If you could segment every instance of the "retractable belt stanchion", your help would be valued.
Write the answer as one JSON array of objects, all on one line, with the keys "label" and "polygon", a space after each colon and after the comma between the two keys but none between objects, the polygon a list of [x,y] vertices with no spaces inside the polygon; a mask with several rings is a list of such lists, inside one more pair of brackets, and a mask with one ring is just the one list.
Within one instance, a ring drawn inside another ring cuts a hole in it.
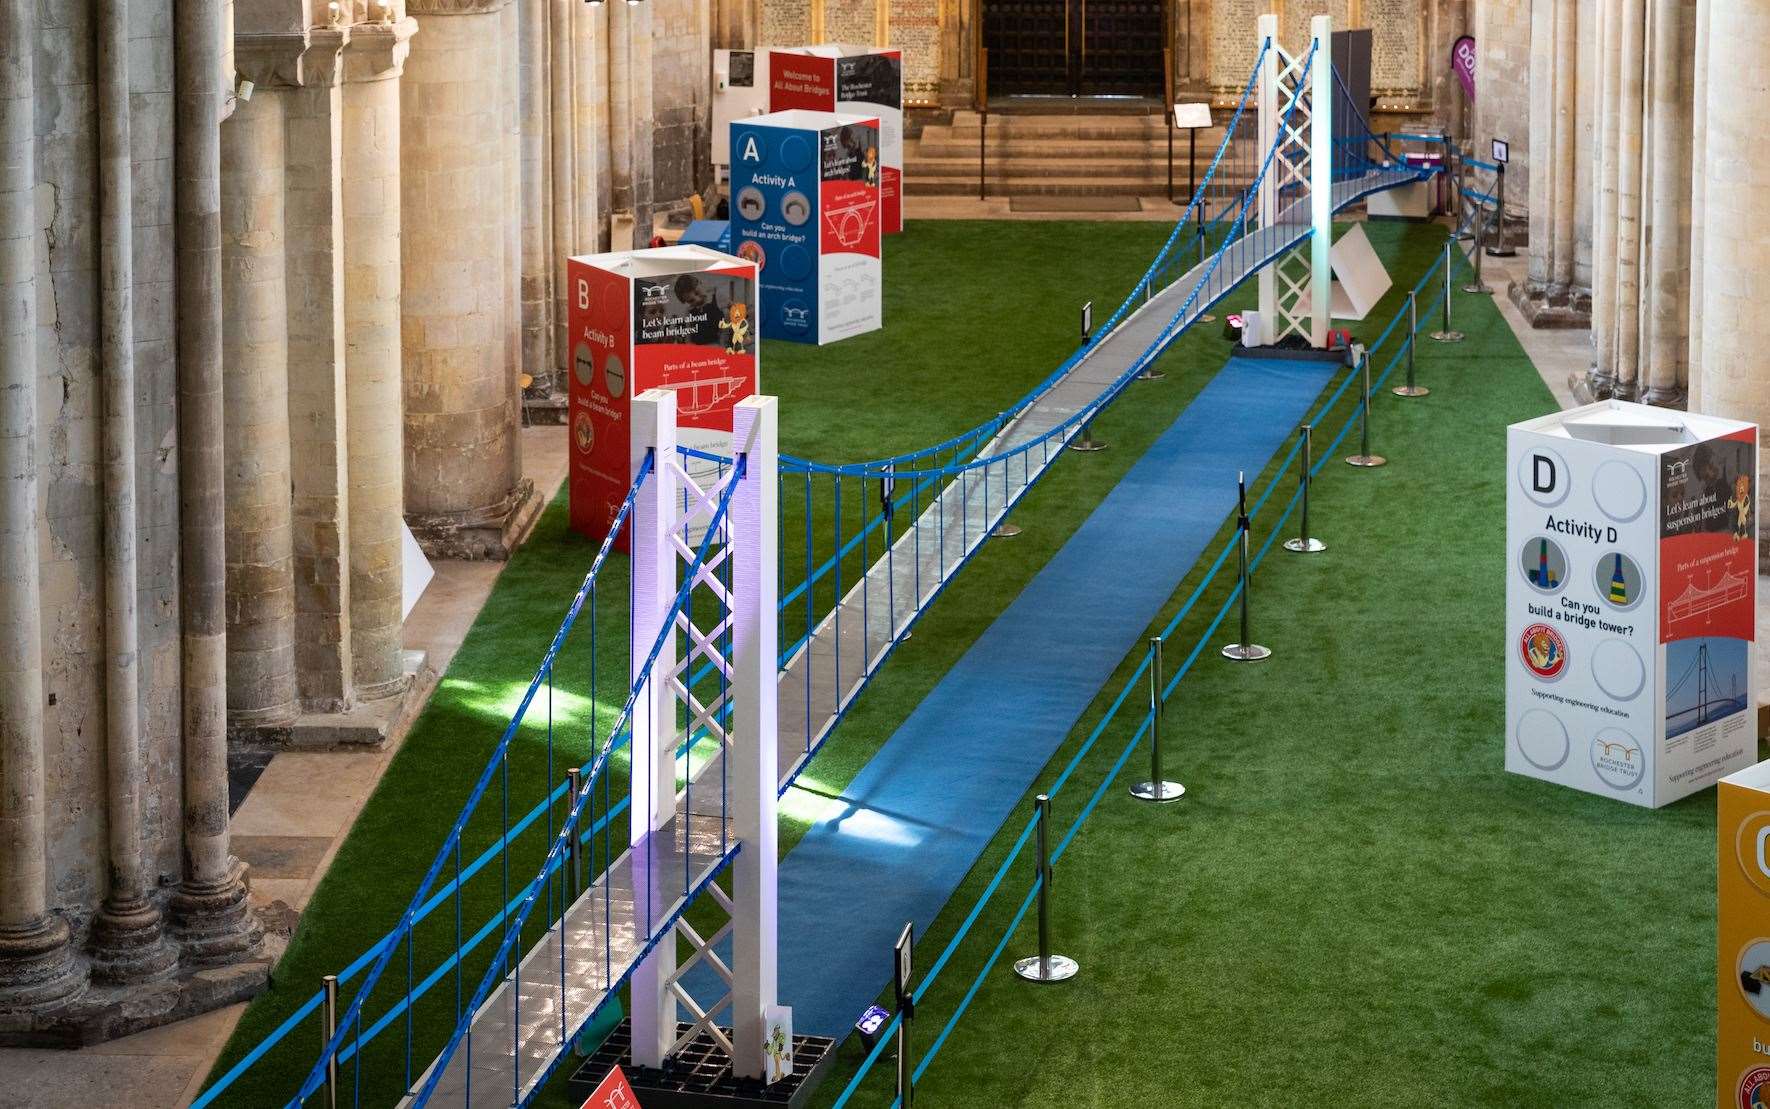
[{"label": "retractable belt stanchion", "polygon": [[910,1027],[915,1011],[914,995],[911,986],[911,962],[913,946],[913,923],[906,923],[894,948],[894,991],[900,1019],[898,1026],[896,1072],[898,1103],[902,1109],[911,1109],[913,1096],[913,1079],[910,1061]]},{"label": "retractable belt stanchion", "polygon": [[1300,428],[1301,448],[1301,465],[1299,477],[1300,493],[1300,528],[1298,536],[1285,542],[1284,547],[1288,550],[1299,553],[1318,553],[1326,549],[1324,542],[1311,536],[1309,527],[1310,509],[1310,489],[1312,482],[1312,425],[1305,424]]},{"label": "retractable belt stanchion", "polygon": [[1050,797],[1041,793],[1036,799],[1037,825],[1037,873],[1039,880],[1037,903],[1038,955],[1017,960],[1012,969],[1022,979],[1038,982],[1057,982],[1072,978],[1078,971],[1078,964],[1067,956],[1051,954],[1049,940],[1049,900],[1053,871],[1048,843],[1048,829],[1050,822]]},{"label": "retractable belt stanchion", "polygon": [[1405,384],[1393,387],[1391,391],[1398,396],[1412,398],[1428,396],[1431,391],[1426,387],[1417,385],[1415,379],[1415,345],[1417,338],[1417,305],[1415,292],[1411,290],[1407,294],[1407,308],[1408,330],[1406,338],[1406,369]]},{"label": "retractable belt stanchion", "polygon": [[1442,284],[1442,327],[1430,335],[1433,340],[1441,342],[1461,342],[1465,335],[1452,327],[1450,300],[1453,264],[1454,238],[1446,241],[1444,249]]},{"label": "retractable belt stanchion", "polygon": [[[322,1019],[322,1046],[329,1044],[337,1032],[338,978],[329,974],[322,977],[323,998]],[[335,1052],[327,1059],[324,1092],[324,1104],[327,1109],[336,1109],[337,1103],[338,1071],[337,1057]]]},{"label": "retractable belt stanchion", "polygon": [[1493,289],[1484,283],[1482,276],[1482,259],[1485,252],[1484,247],[1486,240],[1488,220],[1484,218],[1475,224],[1475,238],[1472,250],[1472,276],[1468,284],[1462,287],[1463,292],[1471,294],[1491,294]]},{"label": "retractable belt stanchion", "polygon": [[1360,402],[1361,442],[1359,454],[1347,457],[1347,463],[1356,467],[1373,468],[1387,464],[1384,457],[1373,453],[1371,449],[1370,420],[1371,388],[1368,352],[1360,345],[1354,345],[1354,353],[1359,365],[1361,377],[1361,398]]},{"label": "retractable belt stanchion", "polygon": [[1161,637],[1153,637],[1150,641],[1149,702],[1151,711],[1150,730],[1151,780],[1133,785],[1129,791],[1134,798],[1155,803],[1167,803],[1179,800],[1187,792],[1182,784],[1164,779],[1161,740],[1161,721],[1163,713],[1162,691],[1163,683],[1162,642]]},{"label": "retractable belt stanchion", "polygon": [[1495,243],[1486,248],[1486,253],[1491,256],[1504,258],[1515,256],[1516,251],[1508,245],[1508,237],[1505,219],[1506,173],[1506,163],[1498,163],[1497,171],[1495,220],[1497,227]]},{"label": "retractable belt stanchion", "polygon": [[1238,496],[1240,640],[1222,648],[1221,655],[1233,661],[1251,662],[1264,660],[1272,656],[1272,651],[1268,648],[1252,642],[1250,627],[1250,591],[1251,581],[1250,536],[1251,525],[1246,506],[1245,474],[1238,473]]}]

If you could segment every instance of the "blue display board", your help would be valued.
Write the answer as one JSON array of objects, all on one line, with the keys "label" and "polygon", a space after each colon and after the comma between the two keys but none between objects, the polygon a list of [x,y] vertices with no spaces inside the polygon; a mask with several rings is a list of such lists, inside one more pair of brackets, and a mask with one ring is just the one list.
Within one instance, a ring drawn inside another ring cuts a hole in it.
[{"label": "blue display board", "polygon": [[882,219],[878,157],[879,127],[875,118],[793,109],[731,123],[731,226],[735,253],[758,264],[763,337],[821,344],[877,329],[882,323],[880,238]]}]

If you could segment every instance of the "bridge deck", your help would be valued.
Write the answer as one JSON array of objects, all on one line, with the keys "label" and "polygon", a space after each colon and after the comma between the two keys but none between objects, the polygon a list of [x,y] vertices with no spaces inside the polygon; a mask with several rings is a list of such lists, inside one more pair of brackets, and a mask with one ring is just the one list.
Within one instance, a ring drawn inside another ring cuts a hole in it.
[{"label": "bridge deck", "polygon": [[[630,850],[576,900],[565,916],[563,946],[558,925],[541,938],[474,1016],[468,1038],[457,1050],[433,1094],[442,1104],[482,1106],[525,1104],[569,1042],[569,1034],[587,1021],[655,940],[736,853],[716,789],[694,790],[692,808],[680,797],[675,818],[658,835],[658,849],[649,871]],[[783,792],[807,764],[898,639],[1076,433],[1072,428],[1060,438],[1021,455],[959,474],[902,531],[893,531],[883,553],[787,663],[779,678],[779,775]],[[1006,425],[979,455],[986,458],[1032,442],[1080,411],[1140,361],[1156,340],[1212,266],[1209,258],[1184,272],[1128,316],[1035,401]],[[1227,248],[1167,342],[1179,336],[1224,293],[1311,234],[1306,199],[1288,206],[1272,225],[1248,232]],[[1367,194],[1418,179],[1417,169],[1381,169],[1334,184],[1335,211]],[[693,768],[693,781],[720,781],[719,754]],[[683,826],[690,827],[687,858],[683,859]],[[650,889],[651,905],[634,896]]]}]

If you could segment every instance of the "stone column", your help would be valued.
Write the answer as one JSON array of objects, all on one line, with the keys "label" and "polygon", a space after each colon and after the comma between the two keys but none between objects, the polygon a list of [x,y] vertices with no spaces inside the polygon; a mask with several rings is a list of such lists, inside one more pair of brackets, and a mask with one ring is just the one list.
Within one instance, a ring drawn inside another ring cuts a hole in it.
[{"label": "stone column", "polygon": [[[388,22],[356,26],[345,49],[346,76],[342,154],[348,477],[350,643],[355,691],[360,700],[403,693],[407,680],[403,664],[403,538],[401,524],[404,484],[401,306],[402,151],[401,74],[417,23],[395,12]],[[447,118],[436,118],[431,126],[446,126]]]},{"label": "stone column", "polygon": [[[1762,49],[1770,40],[1770,4],[1710,2],[1706,69],[1711,81],[1699,88],[1706,109],[1702,303],[1693,314],[1702,327],[1702,412],[1770,425],[1770,363],[1763,355],[1770,347],[1770,313],[1763,302],[1770,272],[1770,160],[1763,157],[1763,104],[1770,95],[1770,72],[1762,63]],[[1770,573],[1770,532],[1760,531],[1760,571]],[[1770,468],[1770,452],[1760,450],[1759,503]]]},{"label": "stone column", "polygon": [[[347,448],[344,250],[342,49],[347,32],[320,27],[308,31],[296,71],[288,75],[292,86],[284,91],[286,131],[288,331],[289,339],[288,389],[292,453],[293,544],[298,697],[305,713],[339,713],[351,707],[354,698],[349,561],[352,545]],[[272,81],[268,65],[244,70]],[[241,59],[250,57],[241,41]]]},{"label": "stone column", "polygon": [[1540,328],[1581,328],[1591,326],[1591,290],[1575,283],[1575,189],[1577,148],[1576,93],[1578,78],[1577,22],[1578,0],[1550,0],[1533,7],[1530,71],[1530,133],[1531,163],[1538,169],[1529,178],[1529,267],[1526,281],[1512,283],[1508,293],[1532,326]]},{"label": "stone column", "polygon": [[634,218],[634,246],[643,246],[651,237],[653,201],[652,132],[653,123],[651,47],[651,11],[649,5],[616,3],[608,6],[610,137],[614,206],[632,211]]},{"label": "stone column", "polygon": [[569,191],[569,177],[562,178],[556,171],[552,118],[558,97],[569,88],[569,69],[559,73],[554,44],[561,39],[569,42],[569,32],[560,35],[552,30],[554,0],[520,0],[520,75],[522,255],[521,284],[522,328],[522,370],[532,378],[529,394],[532,409],[547,410],[560,387],[553,374],[553,296],[555,190]]},{"label": "stone column", "polygon": [[134,201],[128,0],[99,0],[93,25],[96,39],[99,145],[99,240],[101,304],[105,676],[107,872],[108,888],[89,932],[93,978],[109,983],[126,984],[160,978],[177,963],[177,950],[165,942],[162,914],[150,896],[152,885],[143,851],[143,738],[141,729],[138,522],[136,495],[136,394],[134,310]]},{"label": "stone column", "polygon": [[713,0],[711,15],[711,44],[713,48],[741,50],[755,48],[761,41],[762,0]]},{"label": "stone column", "polygon": [[251,100],[240,102],[221,130],[221,243],[226,531],[228,717],[231,727],[290,723],[297,710],[294,663],[294,599],[285,261],[283,106],[279,89],[262,86]]},{"label": "stone column", "polygon": [[1593,261],[1593,297],[1592,322],[1595,362],[1584,383],[1592,396],[1608,397],[1616,383],[1613,358],[1616,311],[1615,291],[1617,250],[1614,230],[1617,207],[1617,150],[1619,122],[1615,109],[1620,85],[1619,61],[1621,0],[1596,0],[1598,9],[1597,110],[1599,132],[1595,162],[1592,239]]},{"label": "stone column", "polygon": [[1615,287],[1609,294],[1614,298],[1615,316],[1611,338],[1610,367],[1615,379],[1613,396],[1634,401],[1640,394],[1640,314],[1642,219],[1644,79],[1645,61],[1645,0],[1621,0],[1619,23],[1617,98],[1608,109],[1617,116],[1615,223],[1594,229],[1595,234],[1615,237]]},{"label": "stone column", "polygon": [[[572,242],[572,252],[595,252],[608,248],[608,215],[611,208],[610,92],[607,74],[609,65],[607,5],[581,5],[566,0],[572,9],[573,77],[572,134],[576,145],[572,181],[576,236]],[[561,325],[566,322],[564,293],[566,282],[559,280]],[[561,344],[559,355],[563,364],[569,357],[569,344]]]},{"label": "stone column", "polygon": [[415,534],[433,557],[505,558],[516,534],[533,513],[532,484],[520,477],[511,350],[518,311],[509,301],[504,245],[518,198],[511,194],[506,158],[502,12],[511,0],[417,0],[409,5],[421,28],[405,70],[401,91],[402,324],[404,359],[405,511]]},{"label": "stone column", "polygon": [[[1707,173],[1706,108],[1711,0],[1698,0],[1694,15],[1692,77],[1693,88],[1690,173],[1691,196],[1690,277],[1689,305],[1693,317],[1698,313],[1704,300],[1705,242],[1705,193]],[[1693,411],[1702,411],[1703,354],[1702,345],[1703,327],[1699,319],[1691,318],[1689,328],[1686,407]]]},{"label": "stone column", "polygon": [[1689,346],[1690,190],[1691,120],[1693,95],[1691,54],[1694,35],[1694,11],[1682,0],[1653,0],[1649,24],[1650,51],[1648,101],[1651,157],[1644,170],[1650,196],[1644,252],[1645,291],[1642,303],[1645,359],[1643,400],[1650,404],[1683,407]]},{"label": "stone column", "polygon": [[224,7],[220,0],[184,0],[175,6],[177,134],[176,139],[176,213],[178,237],[178,364],[183,730],[184,878],[172,901],[172,919],[187,962],[197,965],[232,961],[257,950],[262,934],[247,899],[245,867],[229,854],[226,719],[226,659],[222,362],[219,136],[223,96],[233,74],[223,50]]},{"label": "stone column", "polygon": [[0,640],[7,648],[0,652],[0,1011],[53,1007],[80,992],[85,984],[72,958],[66,923],[49,914],[47,891],[41,619],[40,615],[36,393],[37,222],[35,208],[34,51],[37,45],[36,0],[0,0]]}]

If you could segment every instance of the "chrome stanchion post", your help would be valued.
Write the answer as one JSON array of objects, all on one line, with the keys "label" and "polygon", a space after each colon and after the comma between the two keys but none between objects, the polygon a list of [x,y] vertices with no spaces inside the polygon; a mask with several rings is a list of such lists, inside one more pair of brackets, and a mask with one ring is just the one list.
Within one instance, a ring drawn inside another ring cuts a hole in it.
[{"label": "chrome stanchion post", "polygon": [[1474,238],[1474,231],[1465,226],[1462,217],[1465,206],[1469,199],[1467,195],[1468,175],[1468,167],[1467,162],[1470,155],[1459,143],[1457,150],[1458,166],[1457,189],[1456,224],[1455,237],[1463,242]]},{"label": "chrome stanchion post", "polygon": [[[568,853],[569,878],[567,888],[571,900],[575,900],[582,882],[582,871],[580,854],[582,837],[584,829],[581,825],[574,828],[569,838]],[[572,806],[576,804],[582,783],[582,771],[578,766],[567,769],[568,796],[567,817],[569,819]]]},{"label": "chrome stanchion post", "polygon": [[1311,536],[1309,527],[1310,489],[1312,482],[1312,426],[1304,423],[1300,430],[1301,443],[1300,498],[1300,529],[1298,537],[1285,541],[1284,546],[1287,550],[1299,553],[1317,553],[1326,550],[1324,542]]},{"label": "chrome stanchion post", "polygon": [[1454,242],[1454,238],[1447,241],[1444,247],[1442,297],[1442,325],[1440,330],[1431,333],[1431,339],[1441,342],[1461,342],[1464,337],[1463,333],[1452,328],[1450,297],[1452,277]]},{"label": "chrome stanchion post", "polygon": [[1372,468],[1386,464],[1385,457],[1372,453],[1370,438],[1370,416],[1371,390],[1368,352],[1360,345],[1355,345],[1353,349],[1360,368],[1361,380],[1361,400],[1360,404],[1361,436],[1360,452],[1346,459],[1349,465],[1364,468]]},{"label": "chrome stanchion post", "polygon": [[1472,252],[1472,276],[1470,282],[1462,287],[1463,292],[1471,294],[1492,294],[1492,289],[1484,283],[1482,276],[1482,259],[1485,252],[1484,247],[1486,239],[1488,221],[1484,219],[1477,222],[1475,226],[1475,236]]},{"label": "chrome stanchion post", "polygon": [[1036,982],[1057,982],[1072,978],[1079,969],[1075,961],[1065,956],[1052,954],[1050,950],[1049,899],[1053,873],[1048,842],[1048,829],[1050,822],[1050,797],[1041,793],[1036,799],[1037,827],[1037,871],[1039,882],[1037,904],[1038,956],[1019,959],[1014,964],[1014,972],[1023,979]]},{"label": "chrome stanchion post", "polygon": [[1392,391],[1395,395],[1412,398],[1428,396],[1431,391],[1426,387],[1417,385],[1415,379],[1415,345],[1417,338],[1417,305],[1415,292],[1410,290],[1407,295],[1408,332],[1406,338],[1406,371],[1405,384],[1393,387]]},{"label": "chrome stanchion post", "polygon": [[1508,245],[1508,235],[1505,221],[1506,163],[1500,162],[1497,169],[1496,200],[1495,220],[1497,231],[1494,244],[1486,248],[1486,253],[1490,256],[1504,258],[1515,256],[1516,251]]},{"label": "chrome stanchion post", "polygon": [[1162,641],[1160,637],[1152,637],[1150,641],[1150,660],[1149,681],[1151,780],[1134,784],[1129,791],[1133,797],[1149,802],[1166,803],[1176,801],[1185,795],[1185,788],[1182,784],[1164,779],[1161,740],[1161,721],[1163,714],[1162,688],[1163,684]]},{"label": "chrome stanchion post", "polygon": [[913,1077],[910,1062],[910,1025],[914,1016],[915,1002],[910,980],[912,975],[913,923],[906,923],[894,948],[894,990],[899,1016],[896,1069],[897,1095],[901,1109],[911,1109],[913,1094]]},{"label": "chrome stanchion post", "polygon": [[[336,975],[329,974],[322,977],[323,996],[322,1019],[322,1046],[329,1044],[337,1032],[338,979]],[[337,1104],[338,1070],[336,1051],[326,1060],[325,1101],[326,1109],[336,1109]]]},{"label": "chrome stanchion post", "polygon": [[1250,594],[1251,578],[1250,537],[1251,525],[1246,506],[1245,474],[1238,473],[1238,520],[1240,640],[1222,648],[1221,654],[1230,660],[1248,662],[1265,660],[1273,654],[1270,649],[1252,642],[1250,627]]}]

